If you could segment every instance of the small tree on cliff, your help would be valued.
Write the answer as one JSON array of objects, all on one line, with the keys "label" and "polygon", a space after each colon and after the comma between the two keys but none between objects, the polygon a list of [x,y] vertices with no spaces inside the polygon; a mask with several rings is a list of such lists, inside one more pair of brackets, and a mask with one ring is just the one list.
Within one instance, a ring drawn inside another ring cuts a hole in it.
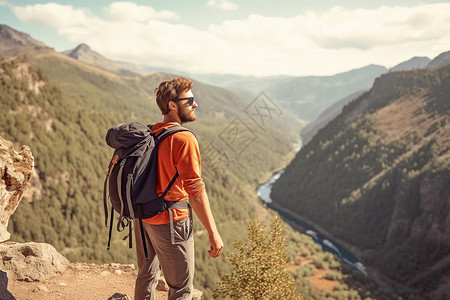
[{"label": "small tree on cliff", "polygon": [[287,255],[284,249],[286,245],[285,235],[281,220],[277,217],[268,232],[267,234],[262,226],[256,219],[249,225],[248,242],[239,241],[235,241],[234,245],[237,252],[232,254],[227,257],[233,266],[233,270],[231,274],[227,274],[223,278],[214,294],[215,299],[240,299],[244,300],[257,299],[261,300],[266,299],[278,299],[283,300],[300,299],[298,293],[295,289],[293,280],[285,268],[287,261]]}]

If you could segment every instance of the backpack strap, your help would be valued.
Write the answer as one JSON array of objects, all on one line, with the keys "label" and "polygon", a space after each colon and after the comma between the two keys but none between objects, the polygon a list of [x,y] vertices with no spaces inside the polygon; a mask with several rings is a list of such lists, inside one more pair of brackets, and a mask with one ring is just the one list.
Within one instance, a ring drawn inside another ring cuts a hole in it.
[{"label": "backpack strap", "polygon": [[172,244],[175,244],[174,233],[174,227],[173,214],[172,209],[187,209],[189,206],[187,202],[183,201],[169,201],[165,200],[165,197],[168,192],[175,182],[178,177],[179,177],[178,170],[175,175],[170,182],[163,193],[159,198],[164,200],[164,210],[167,210],[169,214],[170,224],[170,230],[171,240]]},{"label": "backpack strap", "polygon": [[[197,138],[194,132],[187,128],[179,125],[175,125],[173,126],[167,127],[162,130],[159,134],[155,136],[155,139],[157,139],[160,141],[172,134],[179,131],[188,131],[190,132]],[[149,125],[150,131],[152,126],[153,125]]]},{"label": "backpack strap", "polygon": [[129,240],[129,246],[130,250],[132,248],[133,240],[133,222],[130,222],[129,225],[129,232],[128,236]]},{"label": "backpack strap", "polygon": [[131,219],[133,219],[135,218],[135,214],[133,208],[133,206],[131,200],[131,187],[133,179],[133,175],[131,172],[129,175],[128,173],[126,188],[126,195],[128,206],[128,211],[129,209]]},{"label": "backpack strap", "polygon": [[117,224],[117,229],[119,232],[123,231],[124,227],[120,228],[121,224],[122,226],[123,213],[124,209],[122,195],[122,176],[123,170],[126,160],[126,158],[121,161],[120,166],[117,177],[117,183],[118,193],[120,201],[121,207],[120,211],[120,215]]},{"label": "backpack strap", "polygon": [[108,212],[107,195],[107,191],[109,184],[108,185],[109,179],[109,173],[107,173],[104,183],[103,196],[103,201],[105,217],[105,225],[107,228],[108,224],[107,225],[108,218]]},{"label": "backpack strap", "polygon": [[109,230],[109,237],[108,239],[107,250],[111,249],[110,248],[110,246],[112,234],[113,221],[114,209],[115,208],[111,207],[111,216]]},{"label": "backpack strap", "polygon": [[142,204],[141,207],[141,211],[139,219],[139,223],[141,235],[141,238],[144,250],[145,258],[147,262],[149,259],[149,257],[147,247],[145,234],[143,224],[142,217]]},{"label": "backpack strap", "polygon": [[105,225],[107,228],[108,224],[108,210],[107,197],[108,199],[107,193],[109,193],[109,178],[112,172],[113,168],[116,164],[118,162],[119,156],[115,154],[114,154],[110,162],[110,165],[107,171],[106,176],[104,183],[103,194],[103,199],[105,218]]},{"label": "backpack strap", "polygon": [[163,193],[159,198],[160,198],[164,199],[165,202],[165,197],[170,189],[172,187],[176,180],[179,176],[179,174],[177,170],[176,173],[168,185]]}]

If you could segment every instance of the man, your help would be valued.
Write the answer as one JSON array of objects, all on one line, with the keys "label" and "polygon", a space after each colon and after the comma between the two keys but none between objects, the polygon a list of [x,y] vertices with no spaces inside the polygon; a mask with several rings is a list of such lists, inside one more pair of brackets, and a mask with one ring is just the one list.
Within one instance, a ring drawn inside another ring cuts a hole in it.
[{"label": "man", "polygon": [[[146,236],[149,260],[145,259],[139,225],[136,220],[135,227],[137,256],[139,269],[135,289],[135,300],[148,299],[155,300],[155,291],[161,267],[169,287],[169,300],[180,299],[192,299],[194,267],[194,244],[192,232],[192,218],[189,214],[189,209],[172,209],[173,214],[175,243],[171,241],[169,212],[165,211],[149,219],[144,219],[144,228]],[[181,131],[173,134],[160,142],[158,152],[158,178],[156,188],[157,195],[161,195],[177,171],[179,176],[165,197],[169,201],[189,201],[196,214],[208,233],[211,249],[207,251],[211,257],[216,258],[221,254],[223,247],[223,242],[218,232],[210,207],[204,184],[201,175],[201,164],[198,143],[194,135],[188,131]],[[181,77],[162,82],[156,90],[156,101],[163,115],[163,122],[152,125],[152,130],[155,135],[161,132],[164,128],[194,121],[196,117],[194,109],[198,107],[191,90],[193,84],[188,78]]]}]

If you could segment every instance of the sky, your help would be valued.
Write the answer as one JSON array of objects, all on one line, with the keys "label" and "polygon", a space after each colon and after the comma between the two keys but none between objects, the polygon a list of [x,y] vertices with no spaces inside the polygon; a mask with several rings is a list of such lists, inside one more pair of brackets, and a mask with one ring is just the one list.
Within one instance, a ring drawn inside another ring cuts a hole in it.
[{"label": "sky", "polygon": [[295,0],[175,0],[157,1],[55,0],[51,2],[31,0],[0,0],[0,23],[27,34],[58,51],[69,50],[84,42],[93,50],[110,59],[131,62],[137,64],[201,74],[231,74],[261,76],[286,75],[302,76],[313,75],[332,75],[372,64],[382,65],[389,68],[416,56],[426,56],[432,59],[444,52],[450,51],[450,0],[317,0],[311,1]]}]

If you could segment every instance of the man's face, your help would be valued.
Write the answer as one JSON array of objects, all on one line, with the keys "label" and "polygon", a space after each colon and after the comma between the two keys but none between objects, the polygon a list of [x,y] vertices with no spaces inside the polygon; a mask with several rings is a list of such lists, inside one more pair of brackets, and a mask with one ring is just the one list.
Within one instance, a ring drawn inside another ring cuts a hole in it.
[{"label": "man's face", "polygon": [[[192,105],[193,106],[189,105],[189,100],[188,99],[184,100],[177,101],[178,109],[178,115],[181,121],[181,123],[185,123],[195,121],[196,117],[194,109],[199,106],[196,104],[195,100]],[[179,98],[188,98],[193,97],[193,93],[190,89],[189,91],[181,93],[178,97]]]}]

